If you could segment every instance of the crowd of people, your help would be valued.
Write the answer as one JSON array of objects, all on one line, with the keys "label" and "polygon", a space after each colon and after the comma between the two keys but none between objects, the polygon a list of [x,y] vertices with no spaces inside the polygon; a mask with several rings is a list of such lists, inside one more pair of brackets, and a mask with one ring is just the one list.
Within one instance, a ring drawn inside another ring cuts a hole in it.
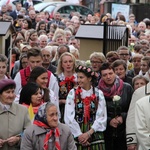
[{"label": "crowd of people", "polygon": [[[58,11],[51,19],[48,12],[38,12],[34,10],[32,0],[28,0],[24,7],[18,2],[14,11],[10,5],[3,5],[0,12],[1,20],[7,21],[11,21],[16,31],[12,36],[13,41],[9,56],[0,53],[0,150],[55,150],[53,149],[61,150],[141,150],[150,149],[149,134],[150,136],[149,108],[150,82],[150,19],[146,18],[138,23],[134,14],[130,14],[128,20],[119,12],[116,18],[112,18],[110,13],[104,14],[100,17],[89,14],[84,18],[77,12],[72,12],[68,18],[62,18]],[[110,51],[104,56],[101,49],[93,50],[88,60],[84,61],[80,58],[80,41],[75,36],[81,24],[103,25],[105,21],[108,25],[127,26],[129,33],[128,46],[121,45],[114,51]]]}]

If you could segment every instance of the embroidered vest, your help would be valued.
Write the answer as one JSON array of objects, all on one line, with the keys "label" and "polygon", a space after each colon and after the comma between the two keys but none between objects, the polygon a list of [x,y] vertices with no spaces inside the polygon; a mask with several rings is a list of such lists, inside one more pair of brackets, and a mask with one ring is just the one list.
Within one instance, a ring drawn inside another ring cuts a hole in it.
[{"label": "embroidered vest", "polygon": [[[79,124],[84,122],[86,124],[87,122],[84,117],[85,116],[84,112],[85,114],[85,110],[84,106],[85,108],[84,104],[83,99],[82,100],[80,93],[81,95],[80,90],[78,94],[77,95],[76,90],[78,89],[74,88],[76,94],[75,95],[75,100],[74,98],[75,104],[75,116],[76,120]],[[91,122],[93,123],[95,119],[97,108],[98,107],[99,95],[98,91],[96,89],[95,94],[96,98],[94,99],[95,100],[90,102],[90,107],[88,111],[91,111],[89,112],[90,116],[90,120],[88,120],[88,123],[92,123]]]},{"label": "embroidered vest", "polygon": [[66,99],[68,94],[71,89],[75,87],[76,83],[74,80],[75,77],[73,75],[70,79],[68,78],[64,79],[66,80],[60,80],[58,76],[56,76],[59,84],[59,99]]},{"label": "embroidered vest", "polygon": [[24,87],[27,83],[27,81],[30,75],[31,71],[30,72],[30,67],[28,66],[24,69],[20,70],[21,82],[22,87]]}]

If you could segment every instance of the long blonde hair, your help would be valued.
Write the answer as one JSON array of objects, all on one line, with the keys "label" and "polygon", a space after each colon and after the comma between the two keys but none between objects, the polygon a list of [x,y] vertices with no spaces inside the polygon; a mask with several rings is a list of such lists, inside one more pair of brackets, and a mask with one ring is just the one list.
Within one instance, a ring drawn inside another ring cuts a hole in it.
[{"label": "long blonde hair", "polygon": [[58,75],[62,73],[63,71],[64,73],[64,69],[62,67],[62,60],[64,56],[70,56],[72,59],[74,64],[73,68],[72,72],[73,71],[74,74],[75,70],[75,61],[76,61],[74,56],[70,53],[68,52],[66,52],[62,54],[59,59],[57,68],[56,73]]}]

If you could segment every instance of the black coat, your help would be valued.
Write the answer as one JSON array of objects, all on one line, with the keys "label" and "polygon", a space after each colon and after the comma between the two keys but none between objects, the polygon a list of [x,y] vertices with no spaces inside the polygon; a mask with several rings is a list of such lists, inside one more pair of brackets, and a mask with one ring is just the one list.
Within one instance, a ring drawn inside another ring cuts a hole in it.
[{"label": "black coat", "polygon": [[132,78],[126,75],[124,79],[122,80],[125,82],[131,85],[132,87]]},{"label": "black coat", "polygon": [[[122,134],[125,134],[125,125],[127,114],[129,107],[133,92],[133,88],[127,83],[123,83],[123,90],[122,95],[120,95],[121,98],[120,103],[121,111],[120,115],[122,116],[123,120],[123,125],[122,123],[119,127],[118,125],[118,136],[122,136]],[[110,136],[112,136],[113,132],[113,127],[112,127],[109,125],[111,120],[116,116],[113,116],[114,109],[113,108],[113,103],[112,99],[113,98],[105,97],[107,109],[107,127],[105,133],[109,135]]]}]

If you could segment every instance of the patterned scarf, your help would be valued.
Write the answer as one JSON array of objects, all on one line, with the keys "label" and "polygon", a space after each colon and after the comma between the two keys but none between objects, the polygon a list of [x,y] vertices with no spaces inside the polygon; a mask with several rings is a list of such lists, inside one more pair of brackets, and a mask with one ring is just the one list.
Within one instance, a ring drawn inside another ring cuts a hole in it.
[{"label": "patterned scarf", "polygon": [[113,96],[117,95],[121,96],[123,88],[123,82],[117,75],[114,83],[113,86],[110,87],[106,85],[104,81],[101,79],[98,86],[100,90],[104,93],[104,96],[112,98]]},{"label": "patterned scarf", "polygon": [[[50,138],[54,135],[55,137],[55,146],[56,150],[61,150],[59,139],[60,135],[60,131],[59,131],[58,127],[53,130],[51,130],[48,132],[47,133],[44,140],[44,150],[48,150],[48,142]],[[47,129],[49,129],[49,127],[45,124],[39,121],[36,120],[32,123],[40,127]]]}]

